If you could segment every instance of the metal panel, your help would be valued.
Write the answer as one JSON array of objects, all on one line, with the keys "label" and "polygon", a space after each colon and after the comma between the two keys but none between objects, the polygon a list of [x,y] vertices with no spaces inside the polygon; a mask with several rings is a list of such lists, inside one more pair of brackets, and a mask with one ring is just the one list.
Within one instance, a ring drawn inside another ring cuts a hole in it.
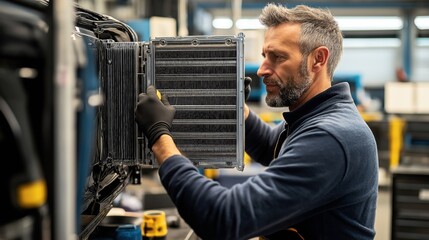
[{"label": "metal panel", "polygon": [[[244,119],[243,115],[244,95],[243,87],[244,70],[243,53],[244,35],[240,34],[236,36],[197,36],[166,38],[155,38],[146,46],[143,55],[146,60],[145,81],[147,85],[153,84],[163,93],[167,95],[170,103],[176,108],[176,115],[173,124],[172,133],[177,145],[183,154],[189,158],[196,166],[207,168],[230,168],[235,167],[239,170],[243,170],[244,138]],[[151,156],[144,161],[150,164],[154,162]]]}]

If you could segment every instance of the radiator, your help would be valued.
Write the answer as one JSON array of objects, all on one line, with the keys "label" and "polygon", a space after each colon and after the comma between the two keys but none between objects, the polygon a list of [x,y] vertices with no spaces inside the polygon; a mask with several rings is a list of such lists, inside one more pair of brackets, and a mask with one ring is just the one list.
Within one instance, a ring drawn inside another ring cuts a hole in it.
[{"label": "radiator", "polygon": [[138,93],[137,87],[139,67],[139,43],[131,42],[118,42],[102,41],[99,45],[99,72],[101,84],[101,90],[104,95],[104,104],[101,106],[98,119],[98,126],[100,134],[97,141],[102,141],[98,145],[101,160],[107,163],[117,163],[129,165],[135,165],[142,161],[138,160],[137,127],[134,120],[134,110]]},{"label": "radiator", "polygon": [[205,168],[235,168],[241,171],[244,167],[244,119],[243,115],[244,95],[244,58],[243,54],[244,34],[234,36],[196,36],[161,38],[155,38],[148,42],[125,43],[103,41],[99,46],[99,59],[102,90],[105,95],[105,102],[100,111],[99,126],[102,137],[101,157],[107,162],[118,163],[128,162],[139,164],[144,167],[158,167],[153,155],[147,146],[147,140],[138,129],[134,121],[134,111],[139,93],[144,92],[150,84],[168,96],[170,104],[175,107],[176,113],[172,128],[172,135],[180,151],[193,162],[195,166]]}]

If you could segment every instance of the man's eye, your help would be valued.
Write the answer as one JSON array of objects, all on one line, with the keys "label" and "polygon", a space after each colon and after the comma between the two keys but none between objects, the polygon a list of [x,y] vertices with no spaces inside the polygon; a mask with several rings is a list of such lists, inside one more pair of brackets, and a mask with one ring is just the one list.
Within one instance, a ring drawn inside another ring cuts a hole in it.
[{"label": "man's eye", "polygon": [[279,55],[275,55],[274,57],[276,61],[283,61],[286,59],[284,57]]}]

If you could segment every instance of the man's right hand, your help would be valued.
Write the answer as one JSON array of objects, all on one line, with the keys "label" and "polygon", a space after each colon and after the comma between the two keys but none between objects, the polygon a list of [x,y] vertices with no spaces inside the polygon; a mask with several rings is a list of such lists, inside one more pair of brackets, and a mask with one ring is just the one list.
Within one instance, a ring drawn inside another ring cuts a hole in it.
[{"label": "man's right hand", "polygon": [[[245,77],[244,80],[244,88],[245,98],[245,102],[247,102],[249,98],[251,90],[251,85],[252,79],[249,77]],[[246,120],[249,114],[249,110],[250,111],[247,105],[248,104],[244,104],[244,119]]]},{"label": "man's right hand", "polygon": [[247,102],[249,98],[251,91],[251,86],[252,78],[248,77],[245,77],[244,80],[244,86],[245,98],[245,102]]}]

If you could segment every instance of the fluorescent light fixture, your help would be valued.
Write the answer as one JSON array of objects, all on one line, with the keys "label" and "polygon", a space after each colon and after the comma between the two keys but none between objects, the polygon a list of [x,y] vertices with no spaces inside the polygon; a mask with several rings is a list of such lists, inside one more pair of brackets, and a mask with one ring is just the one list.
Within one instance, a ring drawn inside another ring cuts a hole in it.
[{"label": "fluorescent light fixture", "polygon": [[[374,30],[399,30],[403,28],[403,22],[401,18],[396,16],[338,16],[340,17],[335,17],[341,30],[344,31],[351,31]],[[247,18],[237,20],[236,25],[238,29],[264,29],[265,27],[260,23],[259,19],[255,18],[251,19]],[[215,18],[212,23],[213,27],[219,29],[230,29],[233,25],[233,21],[229,18]],[[426,28],[418,28],[423,29],[429,29],[429,16],[422,16],[416,18],[416,26],[418,21],[421,27],[423,24]]]},{"label": "fluorescent light fixture", "polygon": [[429,16],[417,16],[414,21],[414,22],[418,29],[422,30],[426,30],[429,29]]},{"label": "fluorescent light fixture", "polygon": [[343,31],[376,30],[399,30],[403,28],[403,22],[400,17],[392,16],[341,16],[339,17],[335,17],[341,30]]},{"label": "fluorescent light fixture", "polygon": [[230,29],[233,25],[233,21],[229,18],[215,18],[212,22],[212,26],[217,29]]},{"label": "fluorescent light fixture", "polygon": [[[236,21],[236,25],[238,29],[264,29],[265,27],[260,23],[259,19],[254,18],[256,19],[240,19]],[[217,29],[230,29],[233,25],[233,21],[229,18],[215,18],[212,22],[212,26]]]},{"label": "fluorescent light fixture", "polygon": [[349,38],[351,39],[346,38],[343,40],[343,44],[344,48],[397,48],[401,46],[401,40],[397,38]]},{"label": "fluorescent light fixture", "polygon": [[259,19],[239,19],[238,21],[237,19],[236,25],[238,29],[264,29],[265,27],[260,23]]}]

